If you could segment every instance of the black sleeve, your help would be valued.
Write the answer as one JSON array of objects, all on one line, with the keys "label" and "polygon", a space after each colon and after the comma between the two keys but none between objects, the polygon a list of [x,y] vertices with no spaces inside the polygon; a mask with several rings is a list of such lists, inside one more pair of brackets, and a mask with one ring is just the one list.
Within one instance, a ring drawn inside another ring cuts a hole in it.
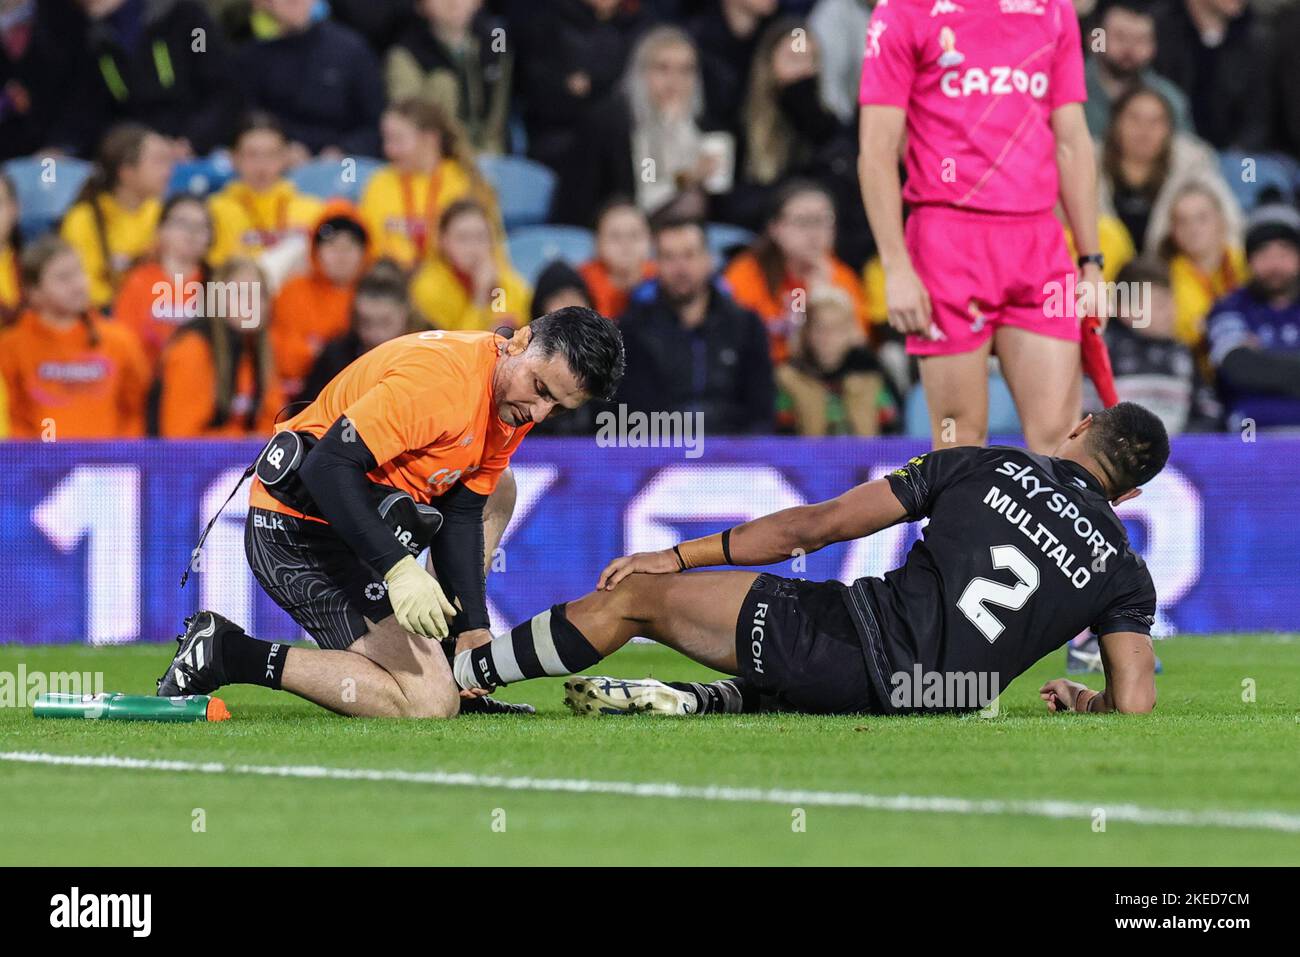
[{"label": "black sleeve", "polygon": [[449,600],[460,605],[460,611],[451,622],[452,636],[468,631],[490,627],[486,604],[485,587],[483,515],[487,497],[459,484],[434,502],[444,517],[443,525],[430,546],[430,553],[437,578]]},{"label": "black sleeve", "polygon": [[307,455],[297,473],[324,518],[360,559],[381,575],[409,554],[372,506],[367,473],[378,467],[377,461],[348,419],[340,417]]},{"label": "black sleeve", "polygon": [[1155,619],[1157,597],[1152,579],[1144,563],[1135,557],[1132,564],[1125,564],[1120,571],[1123,583],[1105,611],[1092,626],[1093,631],[1098,637],[1117,632],[1133,632],[1149,636]]},{"label": "black sleeve", "polygon": [[1271,393],[1300,398],[1300,360],[1295,355],[1270,353],[1256,348],[1241,346],[1233,349],[1222,360],[1218,374],[1221,381],[1244,391]]},{"label": "black sleeve", "polygon": [[960,447],[927,453],[911,458],[906,465],[889,473],[886,477],[894,493],[907,512],[908,520],[915,521],[930,515],[939,496],[946,487],[967,474],[977,464],[984,449],[973,447]]}]

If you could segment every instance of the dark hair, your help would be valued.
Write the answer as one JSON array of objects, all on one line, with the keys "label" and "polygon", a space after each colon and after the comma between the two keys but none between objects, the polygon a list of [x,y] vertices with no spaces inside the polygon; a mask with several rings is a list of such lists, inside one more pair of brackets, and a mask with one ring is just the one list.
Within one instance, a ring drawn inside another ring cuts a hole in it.
[{"label": "dark hair", "polygon": [[1124,284],[1137,283],[1147,283],[1167,289],[1171,286],[1169,269],[1166,263],[1159,259],[1151,257],[1139,257],[1128,262],[1119,272],[1116,277],[1116,282]]},{"label": "dark hair", "polygon": [[1160,418],[1142,406],[1126,401],[1092,415],[1092,423],[1085,436],[1085,447],[1110,479],[1112,494],[1118,495],[1145,484],[1161,471],[1168,460],[1170,449],[1168,434]]},{"label": "dark hair", "polygon": [[615,194],[600,205],[592,221],[592,232],[598,232],[605,218],[613,212],[624,209],[629,209],[633,211],[644,220],[646,216],[644,212],[634,201],[624,194]]},{"label": "dark hair", "polygon": [[585,307],[569,306],[548,313],[533,320],[529,327],[533,337],[530,346],[539,348],[545,357],[561,354],[584,390],[595,399],[611,400],[624,373],[625,357],[622,337],[616,325],[593,310]]},{"label": "dark hair", "polygon": [[1149,20],[1154,20],[1154,14],[1148,4],[1148,0],[1110,0],[1101,12],[1102,22],[1111,11],[1117,10],[1122,11],[1134,16]]},{"label": "dark hair", "polygon": [[353,297],[387,298],[409,308],[408,288],[404,273],[390,260],[385,259],[377,262],[359,279]]},{"label": "dark hair", "polygon": [[678,215],[666,215],[664,216],[652,217],[650,221],[652,237],[657,243],[662,233],[675,230],[688,228],[697,229],[707,246],[707,230],[704,221],[697,217]]},{"label": "dark hair", "polygon": [[280,121],[275,115],[269,112],[260,110],[253,110],[245,113],[240,117],[231,143],[233,148],[237,148],[243,138],[247,135],[254,132],[270,132],[276,135],[283,141],[287,142],[288,138]]}]

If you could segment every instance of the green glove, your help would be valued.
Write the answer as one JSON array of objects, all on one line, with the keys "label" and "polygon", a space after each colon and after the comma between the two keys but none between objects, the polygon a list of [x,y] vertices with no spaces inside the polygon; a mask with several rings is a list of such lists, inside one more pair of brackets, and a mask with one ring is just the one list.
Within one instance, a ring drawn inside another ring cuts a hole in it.
[{"label": "green glove", "polygon": [[430,574],[411,555],[402,559],[385,573],[384,579],[388,587],[388,595],[398,622],[406,631],[439,641],[449,635],[449,620],[457,614],[454,606],[449,602],[436,578]]}]

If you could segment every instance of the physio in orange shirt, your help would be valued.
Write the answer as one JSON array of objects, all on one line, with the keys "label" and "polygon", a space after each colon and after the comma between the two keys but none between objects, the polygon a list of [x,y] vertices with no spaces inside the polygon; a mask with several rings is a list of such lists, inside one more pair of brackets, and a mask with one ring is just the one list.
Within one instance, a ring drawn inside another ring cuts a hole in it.
[{"label": "physio in orange shirt", "polygon": [[626,311],[631,290],[645,280],[654,276],[658,270],[651,256],[650,227],[644,212],[630,201],[618,199],[607,204],[598,215],[595,234],[595,257],[578,268],[592,297],[595,309],[608,318],[617,319]]},{"label": "physio in orange shirt", "polygon": [[291,279],[282,288],[275,302],[275,323],[270,327],[277,372],[288,396],[296,398],[324,345],[347,329],[356,285],[368,265],[369,242],[366,229],[352,204],[339,199],[329,204],[314,228],[311,240],[311,267],[309,273]]},{"label": "physio in orange shirt", "polygon": [[832,198],[820,185],[796,179],[779,190],[764,234],[750,250],[737,256],[723,273],[736,301],[760,315],[768,329],[774,367],[788,359],[790,337],[806,315],[808,296],[815,285],[828,285],[841,289],[849,298],[862,329],[869,329],[869,318],[860,281],[852,269],[834,256],[835,214]]},{"label": "physio in orange shirt", "polygon": [[206,204],[201,198],[188,194],[177,194],[165,204],[159,221],[157,247],[154,256],[134,267],[126,275],[113,307],[113,318],[117,323],[134,331],[144,347],[151,364],[156,364],[164,346],[178,328],[202,314],[201,303],[208,271],[206,259],[212,240],[212,225]]},{"label": "physio in orange shirt", "polygon": [[[485,552],[493,548],[510,507],[494,523],[487,506],[519,444],[533,424],[559,411],[612,395],[623,370],[622,342],[616,327],[589,309],[568,308],[543,316],[508,339],[489,333],[431,331],[407,335],[375,347],[334,378],[310,406],[282,426],[312,440],[303,455],[273,444],[258,466],[274,486],[253,483],[244,542],[251,567],[264,590],[314,637],[319,649],[267,645],[213,612],[194,615],[159,688],[159,694],[207,693],[227,683],[250,683],[287,690],[332,710],[358,716],[450,717],[459,710],[460,693],[441,644],[426,639],[457,635],[461,656],[491,641],[484,586]],[[436,504],[444,521],[429,547],[433,575],[419,565],[381,509],[414,515],[416,503]],[[569,662],[595,661],[580,650],[585,641],[567,622],[559,605],[547,650]]]},{"label": "physio in orange shirt", "polygon": [[62,239],[48,234],[24,250],[21,261],[22,282],[31,307],[0,334],[0,370],[9,398],[11,437],[44,439],[123,438],[143,435],[145,402],[150,378],[149,364],[135,334],[92,313],[88,279],[75,250]]},{"label": "physio in orange shirt", "polygon": [[157,395],[157,431],[160,436],[174,438],[230,438],[266,434],[273,429],[276,415],[285,403],[274,370],[267,329],[270,324],[269,298],[264,274],[250,258],[232,257],[212,278],[204,304],[205,313],[178,331],[164,350],[160,362]]}]

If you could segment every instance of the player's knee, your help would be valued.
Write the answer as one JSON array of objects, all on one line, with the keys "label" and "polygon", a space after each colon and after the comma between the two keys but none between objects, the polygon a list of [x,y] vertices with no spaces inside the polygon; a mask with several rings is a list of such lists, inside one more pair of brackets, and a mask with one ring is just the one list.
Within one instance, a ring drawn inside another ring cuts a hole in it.
[{"label": "player's knee", "polygon": [[401,717],[423,719],[445,719],[457,717],[459,710],[459,695],[454,692],[448,693],[409,695],[403,697],[399,710]]}]

